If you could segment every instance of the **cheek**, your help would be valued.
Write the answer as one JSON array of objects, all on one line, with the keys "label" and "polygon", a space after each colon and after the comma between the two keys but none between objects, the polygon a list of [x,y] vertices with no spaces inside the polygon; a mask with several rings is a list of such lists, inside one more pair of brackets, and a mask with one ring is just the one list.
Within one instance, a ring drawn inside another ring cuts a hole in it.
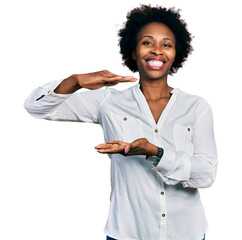
[{"label": "cheek", "polygon": [[143,49],[137,48],[135,54],[135,59],[133,56],[133,58],[136,62],[137,66],[139,66],[141,64],[142,60],[142,56],[144,56],[144,54],[145,54]]},{"label": "cheek", "polygon": [[173,50],[169,52],[169,59],[173,62],[174,62],[176,55],[176,51],[174,48]]},{"label": "cheek", "polygon": [[150,50],[146,47],[142,45],[138,46],[137,47],[135,53],[136,51],[136,58],[139,59],[143,58],[143,56],[145,56],[149,51]]}]

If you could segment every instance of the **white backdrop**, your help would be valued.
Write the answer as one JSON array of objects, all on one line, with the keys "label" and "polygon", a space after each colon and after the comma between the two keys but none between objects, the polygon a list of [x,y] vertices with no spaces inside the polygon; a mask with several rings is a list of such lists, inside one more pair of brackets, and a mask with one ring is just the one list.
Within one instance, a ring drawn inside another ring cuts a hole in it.
[{"label": "white backdrop", "polygon": [[[191,0],[135,1],[114,1],[108,0],[96,1],[67,0],[18,1],[10,0],[0,2],[0,71],[1,87],[0,102],[1,106],[0,185],[0,240],[50,240],[105,239],[103,231],[108,213],[110,184],[109,177],[110,162],[107,156],[98,154],[93,147],[103,141],[101,127],[95,124],[45,121],[32,118],[23,108],[23,101],[33,89],[47,82],[58,79],[63,79],[74,73],[84,73],[107,69],[117,74],[138,76],[122,66],[119,52],[117,32],[126,18],[127,12],[141,3],[181,8],[181,14],[188,24],[189,29],[195,37],[193,43],[195,50],[183,68],[168,80],[171,86],[180,88],[184,91],[202,96],[211,104],[214,114],[215,133],[219,157],[219,165],[217,179],[212,188],[200,190],[210,227],[206,239],[215,240],[240,239],[241,195],[241,144],[240,140],[241,130],[241,92],[240,59],[242,54],[241,43],[241,16],[239,1],[224,1],[212,0],[195,1]],[[116,87],[122,89],[131,86],[131,84],[124,84]]]}]

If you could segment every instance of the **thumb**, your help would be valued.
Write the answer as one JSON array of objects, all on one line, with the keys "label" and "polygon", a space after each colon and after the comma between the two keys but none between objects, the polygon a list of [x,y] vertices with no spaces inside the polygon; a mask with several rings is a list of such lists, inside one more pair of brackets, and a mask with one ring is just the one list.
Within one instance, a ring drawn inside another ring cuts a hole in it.
[{"label": "thumb", "polygon": [[130,147],[134,148],[138,147],[140,143],[139,140],[137,140],[133,141],[130,145],[132,145]]},{"label": "thumb", "polygon": [[125,154],[126,154],[130,151],[131,145],[132,144],[128,144],[124,149]]}]

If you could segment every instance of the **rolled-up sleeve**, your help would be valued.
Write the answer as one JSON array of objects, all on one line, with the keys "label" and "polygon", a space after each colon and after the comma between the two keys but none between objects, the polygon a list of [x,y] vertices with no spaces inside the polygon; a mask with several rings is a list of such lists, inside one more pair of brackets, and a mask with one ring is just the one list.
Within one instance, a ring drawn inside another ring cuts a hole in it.
[{"label": "rolled-up sleeve", "polygon": [[34,90],[25,101],[24,104],[25,109],[34,117],[43,119],[59,121],[75,121],[95,123],[99,123],[98,114],[99,108],[105,99],[108,94],[108,89],[91,90],[87,90],[82,92],[77,92],[70,94],[58,94],[53,91],[61,82],[61,80],[57,80],[46,84]]},{"label": "rolled-up sleeve", "polygon": [[192,154],[186,151],[176,151],[168,149],[164,149],[164,154],[158,165],[154,168],[166,184],[174,185],[181,182],[184,187],[197,188],[203,188],[210,187],[213,183],[215,179],[216,175],[217,165],[217,154],[216,145],[214,137],[213,121],[213,117],[211,108],[209,105],[201,114],[193,127],[193,133],[192,142],[194,150]]}]

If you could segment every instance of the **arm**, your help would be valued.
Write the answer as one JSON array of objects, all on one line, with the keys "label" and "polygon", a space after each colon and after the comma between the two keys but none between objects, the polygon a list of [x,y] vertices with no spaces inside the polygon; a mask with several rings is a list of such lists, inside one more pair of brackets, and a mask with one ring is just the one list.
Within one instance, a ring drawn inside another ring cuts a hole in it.
[{"label": "arm", "polygon": [[156,170],[160,176],[167,184],[174,185],[180,182],[182,183],[184,187],[197,188],[203,188],[211,186],[214,181],[216,176],[217,162],[217,157],[216,146],[214,137],[213,122],[212,111],[209,105],[206,110],[203,112],[194,126],[193,132],[193,136],[192,143],[193,141],[194,150],[192,156],[189,155],[189,153],[182,151],[173,151],[168,149],[164,149],[164,154],[160,162],[154,170]]},{"label": "arm", "polygon": [[105,144],[99,144],[99,145],[95,147],[98,151],[100,153],[120,153],[120,154],[128,156],[133,155],[156,155],[158,150],[158,147],[152,144],[145,138],[139,138],[141,139],[137,139],[131,143],[129,143],[121,141],[109,141]]},{"label": "arm", "polygon": [[[98,107],[102,102],[106,95],[106,89],[99,89],[105,86],[113,86],[121,82],[133,82],[137,80],[132,77],[122,77],[109,72],[107,70],[98,72],[85,74],[79,74],[73,75],[62,81],[54,81],[38,88],[34,90],[26,100],[24,104],[25,109],[34,117],[52,120],[76,121],[97,122],[97,117]],[[86,91],[81,93],[75,92],[81,88],[86,88],[93,91]]]},{"label": "arm", "polygon": [[[175,185],[179,183],[182,183],[184,187],[195,188],[203,188],[211,186],[214,181],[216,176],[217,162],[216,144],[215,143],[213,131],[213,121],[211,109],[209,105],[199,116],[193,130],[193,142],[194,150],[192,156],[189,152],[164,148],[164,154],[157,166],[153,168],[160,176],[165,183],[169,185]],[[110,141],[106,144],[100,144],[95,148],[101,153],[119,153],[125,155],[156,155],[158,150],[156,146],[152,144],[145,138],[140,138],[131,143],[128,143],[120,141]]]}]

